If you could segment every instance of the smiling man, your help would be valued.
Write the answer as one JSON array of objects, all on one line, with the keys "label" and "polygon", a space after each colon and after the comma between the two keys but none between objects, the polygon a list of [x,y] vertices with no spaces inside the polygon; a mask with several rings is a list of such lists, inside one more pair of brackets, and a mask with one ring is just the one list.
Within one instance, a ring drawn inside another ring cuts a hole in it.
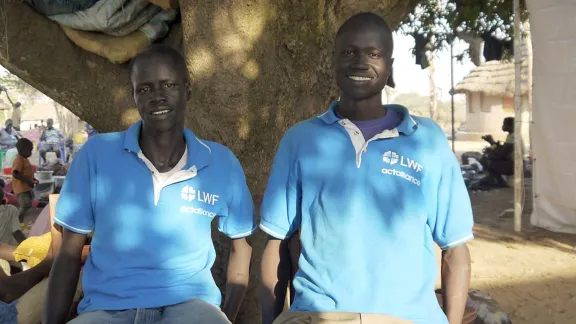
[{"label": "smiling man", "polygon": [[[236,315],[248,283],[251,248],[245,238],[255,231],[254,208],[241,165],[231,151],[222,145],[200,139],[184,126],[187,102],[192,97],[185,60],[175,49],[161,45],[151,45],[132,60],[130,67],[130,77],[135,103],[142,120],[123,132],[96,135],[87,142],[75,157],[58,201],[54,221],[63,228],[62,244],[51,274],[44,324],[62,324],[71,305],[80,270],[82,251],[87,235],[93,232],[91,250],[82,275],[84,296],[78,307],[79,316],[71,322],[76,324],[95,323],[121,324],[160,323],[230,323]],[[232,239],[223,313],[220,309],[221,294],[210,272],[215,259],[215,251],[211,237],[211,224],[214,218],[218,218],[218,229]]]},{"label": "smiling man", "polygon": [[[430,119],[411,116],[406,108],[398,105],[381,105],[381,93],[391,72],[393,47],[392,33],[385,21],[375,14],[363,13],[352,17],[338,31],[335,42],[334,67],[341,100],[331,104],[326,111],[317,117],[298,124],[289,129],[280,143],[262,203],[260,228],[269,235],[262,262],[262,298],[264,324],[305,323],[415,323],[424,324],[461,323],[466,301],[470,275],[470,256],[465,243],[472,239],[473,219],[469,197],[457,162],[441,129]],[[297,232],[300,238],[301,252],[298,258],[298,269],[293,278],[294,299],[289,311],[281,314],[287,286],[292,275],[287,241]],[[442,248],[442,282],[444,309],[440,307],[434,291],[437,272],[434,243]]]}]

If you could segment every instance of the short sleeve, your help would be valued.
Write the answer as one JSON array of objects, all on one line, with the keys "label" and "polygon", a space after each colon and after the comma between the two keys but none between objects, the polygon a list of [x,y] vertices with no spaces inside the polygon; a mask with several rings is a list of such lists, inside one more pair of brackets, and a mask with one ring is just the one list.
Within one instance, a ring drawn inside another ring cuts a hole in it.
[{"label": "short sleeve", "polygon": [[290,143],[290,129],[282,140],[276,153],[266,189],[263,198],[260,215],[261,215],[260,228],[269,235],[278,239],[285,239],[289,237],[298,230],[300,223],[300,191],[298,187],[298,177],[293,168],[294,153]]},{"label": "short sleeve", "polygon": [[23,166],[22,159],[18,157],[17,156],[14,160],[13,165],[12,167],[13,171],[17,171],[22,172]]},{"label": "short sleeve", "polygon": [[230,167],[229,188],[229,199],[227,203],[227,212],[219,216],[218,225],[219,230],[232,239],[236,239],[246,237],[255,232],[256,228],[253,199],[247,185],[244,173],[241,165],[234,155],[230,152],[231,158]]},{"label": "short sleeve", "polygon": [[461,169],[455,156],[450,152],[446,158],[446,162],[443,167],[438,187],[437,204],[437,208],[436,213],[430,213],[429,225],[431,228],[434,241],[444,250],[463,244],[473,239],[473,230],[474,222],[470,199],[469,195],[462,176]]},{"label": "short sleeve", "polygon": [[68,172],[57,202],[54,220],[55,223],[71,231],[81,234],[90,234],[94,228],[94,221],[92,195],[95,178],[94,169],[91,164],[91,156],[90,149],[91,145],[87,142],[79,151],[72,162]]}]

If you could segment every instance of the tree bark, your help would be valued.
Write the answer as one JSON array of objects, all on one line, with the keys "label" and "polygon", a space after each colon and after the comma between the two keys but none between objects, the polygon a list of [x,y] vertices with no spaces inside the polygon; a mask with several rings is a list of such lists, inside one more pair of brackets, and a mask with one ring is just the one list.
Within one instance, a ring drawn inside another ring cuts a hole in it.
[{"label": "tree bark", "polygon": [[[326,108],[329,102],[338,97],[331,69],[333,41],[337,28],[352,14],[370,10],[384,16],[393,29],[408,15],[420,0],[318,0],[314,1],[274,0],[230,0],[208,1],[189,0],[181,2],[182,23],[174,26],[165,42],[181,49],[187,58],[193,89],[193,99],[188,106],[187,125],[201,137],[219,142],[230,147],[243,164],[256,205],[259,205],[277,145],[285,130],[296,122],[312,117]],[[103,58],[81,50],[66,38],[58,26],[18,1],[7,1],[0,4],[0,64],[88,122],[101,132],[123,130],[139,118],[132,100],[126,65],[113,65]],[[236,323],[259,323],[260,310],[257,297],[258,267],[264,240],[259,232],[252,239],[254,250],[251,284],[247,296]],[[220,234],[215,233],[216,250],[219,256],[213,269],[218,286],[224,287],[225,265],[229,248]]]}]

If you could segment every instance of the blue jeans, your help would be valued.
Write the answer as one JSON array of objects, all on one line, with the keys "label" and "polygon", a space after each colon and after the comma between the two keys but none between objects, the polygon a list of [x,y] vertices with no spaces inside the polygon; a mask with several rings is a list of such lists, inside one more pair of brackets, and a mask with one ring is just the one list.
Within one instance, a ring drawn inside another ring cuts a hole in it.
[{"label": "blue jeans", "polygon": [[193,299],[183,303],[166,307],[145,309],[134,309],[114,311],[98,311],[83,313],[68,324],[209,324],[230,324],[230,322],[220,309],[199,299]]}]

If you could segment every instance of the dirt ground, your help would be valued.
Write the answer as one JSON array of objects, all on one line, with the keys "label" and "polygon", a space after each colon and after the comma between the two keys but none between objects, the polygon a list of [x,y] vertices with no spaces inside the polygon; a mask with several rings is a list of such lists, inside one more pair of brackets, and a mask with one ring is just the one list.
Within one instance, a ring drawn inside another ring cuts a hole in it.
[{"label": "dirt ground", "polygon": [[526,197],[523,218],[523,232],[514,232],[512,214],[508,213],[509,217],[499,219],[498,215],[503,211],[513,206],[514,189],[502,189],[489,192],[479,192],[471,194],[475,217],[475,233],[476,239],[469,244],[472,260],[472,288],[479,289],[491,295],[500,305],[503,311],[508,312],[513,323],[548,324],[567,324],[576,322],[576,235],[554,233],[530,226],[530,217],[532,206],[530,178],[526,182]]},{"label": "dirt ground", "polygon": [[[561,324],[576,323],[576,235],[556,233],[530,226],[530,216],[532,212],[532,194],[531,179],[526,179],[523,219],[523,231],[518,233],[513,230],[513,212],[507,213],[505,218],[497,217],[505,210],[513,207],[514,192],[512,188],[501,189],[488,192],[471,193],[471,197],[475,220],[475,240],[469,243],[472,260],[472,274],[471,287],[490,294],[500,305],[502,310],[508,313],[513,323],[548,324]],[[458,158],[464,151],[479,151],[485,146],[483,142],[470,142],[456,141],[456,154]]]}]

